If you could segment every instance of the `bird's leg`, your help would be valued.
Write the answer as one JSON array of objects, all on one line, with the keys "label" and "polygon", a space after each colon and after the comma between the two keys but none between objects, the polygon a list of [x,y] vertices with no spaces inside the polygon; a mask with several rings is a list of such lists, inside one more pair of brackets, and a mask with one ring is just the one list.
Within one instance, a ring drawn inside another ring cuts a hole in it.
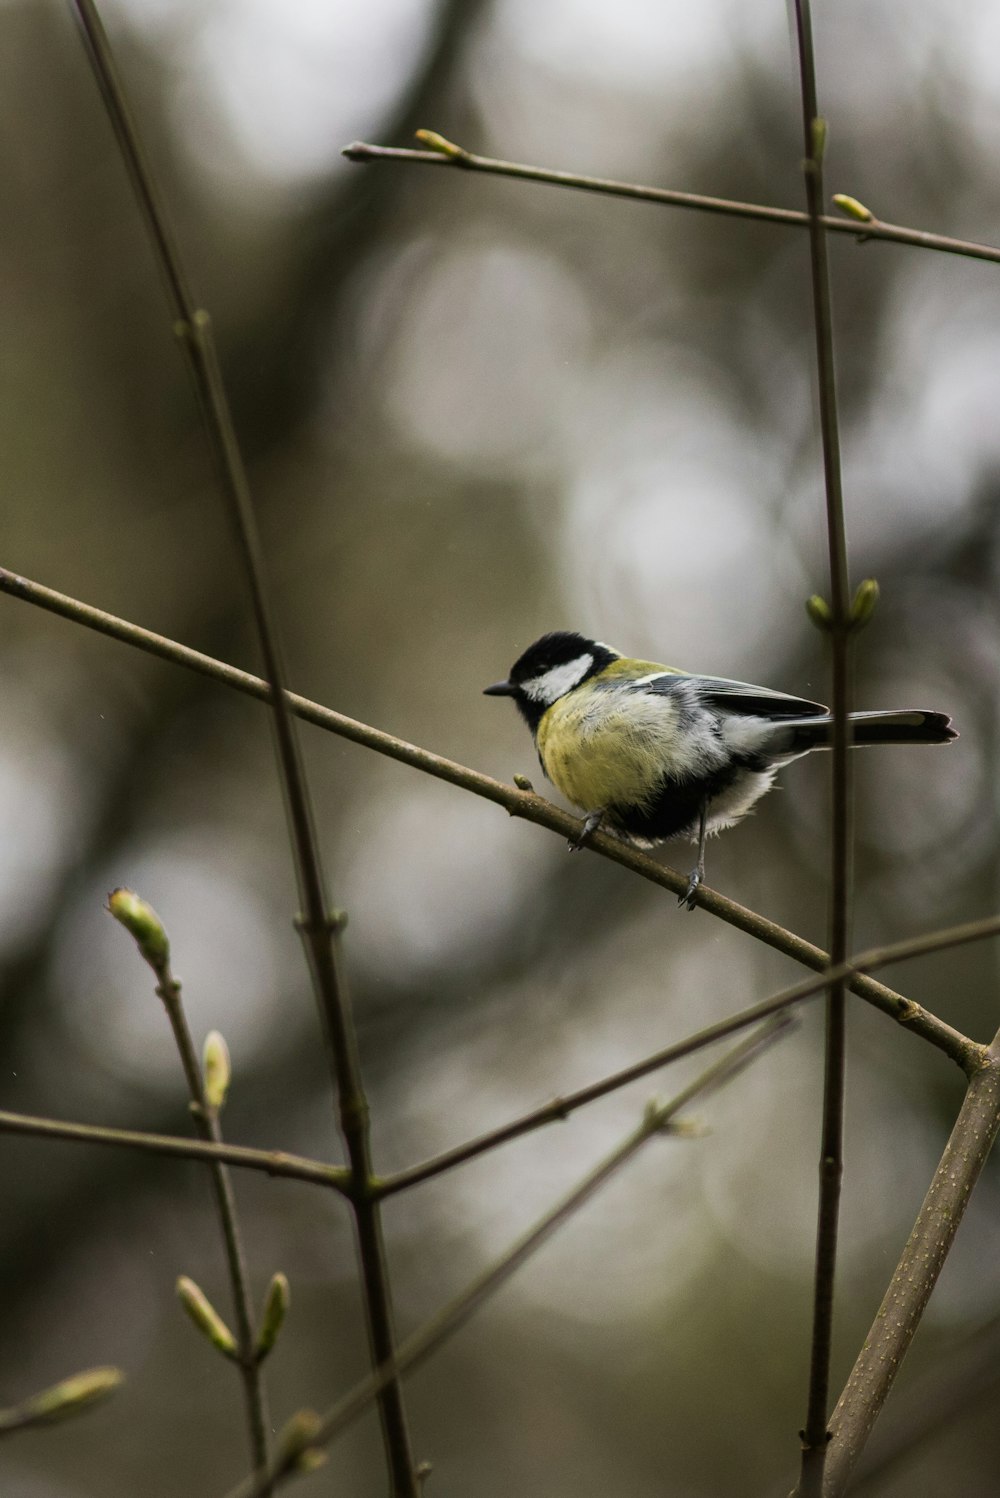
[{"label": "bird's leg", "polygon": [[705,850],[707,830],[707,799],[702,802],[699,818],[698,847],[697,862],[689,877],[687,889],[678,899],[678,904],[687,906],[688,910],[695,910],[695,896],[704,881],[705,871]]},{"label": "bird's leg", "polygon": [[599,829],[604,816],[604,808],[599,808],[588,813],[585,818],[580,832],[576,837],[569,840],[568,845],[569,852],[577,851],[584,847],[593,833]]}]

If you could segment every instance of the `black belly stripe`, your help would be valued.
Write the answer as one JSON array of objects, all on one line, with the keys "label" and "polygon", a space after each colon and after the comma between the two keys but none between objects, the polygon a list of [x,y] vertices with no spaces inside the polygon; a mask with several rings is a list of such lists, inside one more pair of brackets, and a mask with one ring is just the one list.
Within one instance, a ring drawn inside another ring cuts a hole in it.
[{"label": "black belly stripe", "polygon": [[707,798],[709,802],[732,786],[749,769],[756,768],[756,764],[732,762],[711,775],[688,779],[663,776],[653,804],[643,807],[626,804],[615,804],[605,809],[608,819],[622,831],[634,837],[651,840],[665,840],[697,829],[702,803]]}]

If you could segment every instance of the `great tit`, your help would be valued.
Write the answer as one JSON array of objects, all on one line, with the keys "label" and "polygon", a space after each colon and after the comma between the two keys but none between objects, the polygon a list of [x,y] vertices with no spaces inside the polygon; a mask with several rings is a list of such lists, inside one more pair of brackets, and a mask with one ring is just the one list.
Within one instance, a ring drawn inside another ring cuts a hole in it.
[{"label": "great tit", "polygon": [[[543,772],[570,801],[586,813],[582,831],[570,848],[580,847],[600,825],[646,849],[673,837],[685,837],[698,844],[697,863],[679,903],[694,909],[696,892],[703,881],[706,835],[737,823],[770,787],[780,766],[813,750],[831,747],[832,716],[825,706],[770,689],[726,679],[695,675],[648,661],[626,658],[605,644],[568,632],[553,632],[537,640],[515,662],[508,679],[485,688],[485,695],[512,697],[532,733]],[[946,714],[912,709],[850,713],[852,744],[945,744],[958,737]]]}]

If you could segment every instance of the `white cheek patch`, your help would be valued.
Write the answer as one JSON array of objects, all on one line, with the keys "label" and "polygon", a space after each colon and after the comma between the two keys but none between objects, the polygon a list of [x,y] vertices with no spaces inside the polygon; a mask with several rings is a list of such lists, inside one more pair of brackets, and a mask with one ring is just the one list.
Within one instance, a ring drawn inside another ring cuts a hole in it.
[{"label": "white cheek patch", "polygon": [[551,704],[580,683],[594,665],[594,658],[592,654],[586,653],[573,660],[553,668],[539,676],[519,684],[521,691],[532,701]]}]

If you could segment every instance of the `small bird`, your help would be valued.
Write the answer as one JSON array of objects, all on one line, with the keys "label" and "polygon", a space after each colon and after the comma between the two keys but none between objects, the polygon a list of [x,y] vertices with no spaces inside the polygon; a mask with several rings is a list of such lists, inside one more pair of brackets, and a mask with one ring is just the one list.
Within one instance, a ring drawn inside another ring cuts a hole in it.
[{"label": "small bird", "polygon": [[[542,636],[516,660],[508,679],[485,688],[485,695],[512,697],[532,733],[544,775],[585,815],[582,831],[569,847],[579,849],[600,825],[643,849],[678,836],[698,842],[697,863],[679,903],[692,909],[704,876],[706,836],[739,822],[771,787],[777,769],[793,759],[831,745],[832,716],[825,706],[770,689],[721,678],[696,675],[648,661],[627,658],[605,644],[561,630]],[[945,744],[958,736],[946,714],[918,709],[850,713],[852,744]]]}]

